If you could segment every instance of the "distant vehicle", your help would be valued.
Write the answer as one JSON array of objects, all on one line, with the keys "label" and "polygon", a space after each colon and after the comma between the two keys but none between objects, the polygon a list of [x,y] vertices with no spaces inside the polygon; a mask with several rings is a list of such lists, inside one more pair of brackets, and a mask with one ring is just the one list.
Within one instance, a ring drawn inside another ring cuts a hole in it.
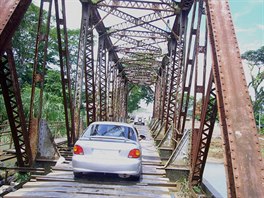
[{"label": "distant vehicle", "polygon": [[129,176],[134,180],[139,180],[142,172],[142,153],[141,146],[138,139],[145,139],[145,136],[142,135],[138,138],[138,133],[136,129],[132,126],[128,124],[124,123],[114,122],[94,122],[85,130],[82,136],[76,143],[74,147],[74,152],[72,160],[72,164],[74,176],[76,178],[80,177],[82,173],[92,172],[99,173],[112,173],[117,174],[121,177],[125,177]]},{"label": "distant vehicle", "polygon": [[134,120],[134,124],[137,125],[145,125],[145,120],[141,117],[136,117]]}]

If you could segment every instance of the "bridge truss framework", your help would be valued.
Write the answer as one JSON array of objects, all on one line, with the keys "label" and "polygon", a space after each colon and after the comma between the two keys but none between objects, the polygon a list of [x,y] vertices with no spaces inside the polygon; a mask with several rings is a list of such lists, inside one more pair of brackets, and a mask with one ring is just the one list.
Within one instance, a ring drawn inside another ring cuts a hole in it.
[{"label": "bridge truss framework", "polygon": [[[78,60],[75,80],[71,79],[70,72],[68,41],[66,22],[65,0],[41,0],[40,9],[38,35],[36,42],[30,116],[26,118],[23,111],[17,74],[12,54],[12,37],[28,7],[31,0],[3,0],[0,4],[0,46],[1,63],[0,67],[1,89],[4,98],[19,166],[29,166],[33,163],[34,159],[30,145],[30,134],[37,133],[34,119],[41,119],[42,105],[42,95],[46,65],[45,57],[47,56],[51,9],[54,2],[58,40],[61,75],[61,81],[63,93],[68,145],[72,147],[82,129],[80,113],[82,103],[86,104],[86,125],[97,120],[126,121],[127,115],[127,104],[129,93],[128,84],[136,84],[154,87],[154,98],[153,119],[163,125],[166,133],[172,128],[172,137],[176,143],[174,149],[183,136],[186,129],[186,120],[189,107],[193,109],[192,118],[192,140],[190,158],[190,175],[189,180],[192,185],[199,185],[201,182],[216,118],[218,113],[220,122],[225,153],[225,164],[227,176],[228,197],[261,197],[264,193],[263,187],[264,179],[263,161],[261,157],[255,121],[246,82],[228,2],[227,0],[184,0],[175,2],[170,0],[151,1],[137,0],[103,0],[97,1],[81,0],[82,8],[82,15],[78,56]],[[44,3],[49,4],[48,18],[44,19],[42,12]],[[35,87],[41,87],[39,105],[35,100]],[[43,53],[38,50],[42,41],[44,48]],[[39,65],[38,56],[44,57],[44,61]],[[191,92],[194,97],[194,103],[190,104]],[[195,122],[195,116],[200,116],[200,123]],[[115,23],[109,23],[110,16],[115,19]],[[168,24],[168,20],[173,21],[172,26]],[[94,49],[97,44],[97,57]],[[30,120],[27,128],[26,119]],[[39,110],[34,112],[36,105]],[[201,104],[197,105],[200,98]]]}]

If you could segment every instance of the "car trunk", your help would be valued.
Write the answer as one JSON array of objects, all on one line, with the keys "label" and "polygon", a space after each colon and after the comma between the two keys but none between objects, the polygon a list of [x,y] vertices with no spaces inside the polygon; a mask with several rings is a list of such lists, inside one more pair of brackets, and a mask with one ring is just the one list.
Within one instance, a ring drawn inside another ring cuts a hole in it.
[{"label": "car trunk", "polygon": [[97,139],[83,140],[79,141],[79,145],[83,148],[84,152],[84,155],[99,159],[100,158],[106,159],[121,158],[128,158],[128,156],[129,152],[133,149],[138,148],[138,146],[135,142],[122,140],[108,139],[103,138],[99,138]]}]

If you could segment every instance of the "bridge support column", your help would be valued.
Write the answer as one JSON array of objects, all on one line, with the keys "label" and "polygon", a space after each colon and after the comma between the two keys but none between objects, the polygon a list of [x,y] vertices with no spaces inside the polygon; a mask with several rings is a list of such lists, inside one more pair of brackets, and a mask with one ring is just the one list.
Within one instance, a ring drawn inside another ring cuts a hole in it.
[{"label": "bridge support column", "polygon": [[32,156],[30,147],[30,143],[29,136],[26,126],[26,122],[21,99],[20,91],[16,69],[12,51],[10,48],[6,50],[6,55],[2,56],[0,62],[0,82],[3,95],[10,127],[11,128],[12,136],[16,152],[17,162],[19,167],[28,166],[26,165],[32,166]]},{"label": "bridge support column", "polygon": [[[60,62],[61,82],[62,86],[63,100],[65,116],[66,131],[67,135],[68,146],[70,146],[74,142],[73,138],[75,133],[74,130],[75,129],[74,124],[74,119],[73,102],[72,95],[71,80],[70,73],[71,67],[69,61],[69,60],[68,37],[66,23],[66,17],[65,0],[60,0],[62,4],[59,4],[59,0],[55,0],[55,9],[56,19],[57,31],[58,43]],[[60,11],[61,9],[61,13],[60,15]]]},{"label": "bridge support column", "polygon": [[248,90],[238,45],[235,34],[228,1],[226,0],[221,1],[215,0],[206,0],[206,6],[208,21],[209,32],[214,63],[213,68],[217,94],[217,101],[224,142],[226,166],[228,182],[228,197],[262,197],[264,194],[264,174],[263,159],[261,155],[256,125],[253,113],[253,110]]},{"label": "bridge support column", "polygon": [[92,21],[93,11],[91,4],[87,3],[82,3],[82,17],[80,39],[79,46],[77,72],[76,77],[75,88],[74,107],[75,137],[72,139],[76,140],[81,130],[80,125],[81,120],[80,116],[80,112],[82,101],[83,79],[84,77],[85,81],[85,86],[86,108],[86,115],[87,125],[96,120],[95,115],[96,115],[95,106],[95,94],[94,71],[94,64],[93,43],[94,45],[93,38],[93,25]]},{"label": "bridge support column", "polygon": [[104,35],[99,33],[99,38],[98,53],[98,57],[96,71],[96,120],[101,121],[106,121],[107,119],[107,70],[106,57],[107,51],[106,53],[105,37]]}]

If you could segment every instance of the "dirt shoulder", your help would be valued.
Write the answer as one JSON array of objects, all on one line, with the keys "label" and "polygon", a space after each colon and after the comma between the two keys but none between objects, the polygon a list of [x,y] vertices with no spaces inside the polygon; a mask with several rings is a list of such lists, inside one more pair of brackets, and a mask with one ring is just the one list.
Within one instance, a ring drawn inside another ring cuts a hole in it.
[{"label": "dirt shoulder", "polygon": [[224,150],[222,145],[223,145],[221,137],[215,137],[213,138],[212,138],[209,150],[208,157],[208,161],[212,162],[216,162],[223,163],[224,161]]},{"label": "dirt shoulder", "polygon": [[[224,150],[222,145],[223,145],[221,137],[213,137],[211,141],[211,142],[208,155],[208,161],[215,162],[224,162]],[[261,135],[259,140],[261,153],[263,158],[264,158],[264,135]]]}]

